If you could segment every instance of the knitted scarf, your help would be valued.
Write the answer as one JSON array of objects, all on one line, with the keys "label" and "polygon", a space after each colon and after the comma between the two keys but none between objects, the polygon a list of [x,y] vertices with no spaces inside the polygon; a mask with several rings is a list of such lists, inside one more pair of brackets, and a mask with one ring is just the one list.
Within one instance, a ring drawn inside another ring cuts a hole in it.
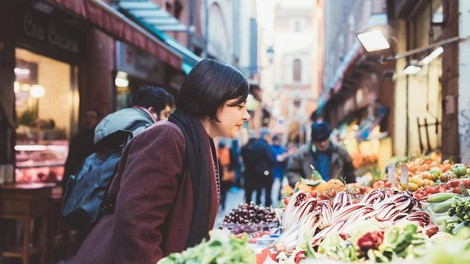
[{"label": "knitted scarf", "polygon": [[[202,239],[208,237],[210,219],[211,199],[210,176],[207,165],[207,152],[210,151],[205,145],[206,139],[203,137],[208,137],[199,120],[196,119],[177,109],[169,117],[169,121],[175,123],[182,131],[184,135],[186,145],[186,149],[184,161],[184,171],[189,170],[193,191],[193,199],[194,203],[193,212],[191,223],[190,232],[186,243],[186,247],[191,247],[201,242]],[[210,138],[211,149],[214,145],[213,140]]]}]

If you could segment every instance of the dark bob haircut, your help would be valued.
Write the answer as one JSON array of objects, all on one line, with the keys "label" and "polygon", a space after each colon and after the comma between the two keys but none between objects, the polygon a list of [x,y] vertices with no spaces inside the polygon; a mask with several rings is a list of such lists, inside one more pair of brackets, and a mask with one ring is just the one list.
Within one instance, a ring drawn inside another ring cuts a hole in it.
[{"label": "dark bob haircut", "polygon": [[224,104],[226,100],[235,99],[239,99],[233,105],[239,104],[245,101],[249,92],[249,86],[247,80],[240,71],[229,65],[221,63],[211,59],[204,59],[195,66],[186,77],[183,83],[176,100],[176,107],[190,115],[197,118],[207,117],[219,121],[216,117],[217,109]]}]

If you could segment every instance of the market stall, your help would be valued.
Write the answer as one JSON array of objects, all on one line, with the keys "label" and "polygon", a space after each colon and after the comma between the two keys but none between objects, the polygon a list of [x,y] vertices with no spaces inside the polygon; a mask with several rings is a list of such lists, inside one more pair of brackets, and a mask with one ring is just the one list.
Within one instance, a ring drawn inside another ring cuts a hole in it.
[{"label": "market stall", "polygon": [[266,263],[429,263],[470,263],[470,168],[466,165],[447,161],[439,162],[430,158],[420,158],[394,163],[387,167],[392,171],[371,186],[365,186],[358,184],[344,184],[336,180],[325,181],[310,179],[299,182],[291,195],[285,197],[283,205],[278,208],[265,208],[252,204],[242,204],[227,214],[222,225],[212,232],[212,239],[182,253],[173,254],[159,263]]}]

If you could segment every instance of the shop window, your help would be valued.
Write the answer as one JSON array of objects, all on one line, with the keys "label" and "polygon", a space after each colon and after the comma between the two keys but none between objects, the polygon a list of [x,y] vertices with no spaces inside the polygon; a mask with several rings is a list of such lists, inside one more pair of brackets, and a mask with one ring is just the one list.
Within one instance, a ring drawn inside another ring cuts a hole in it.
[{"label": "shop window", "polygon": [[299,21],[295,21],[294,24],[294,32],[300,32],[301,30],[301,26]]},{"label": "shop window", "polygon": [[77,104],[72,87],[77,87],[72,83],[74,71],[73,67],[69,64],[36,54],[27,50],[18,48],[16,52],[16,65],[15,70],[16,80],[14,85],[15,93],[15,105],[18,124],[16,131],[16,183],[43,182],[59,182],[63,176],[63,168],[68,152],[68,140],[70,131],[74,129],[72,125],[72,117]]},{"label": "shop window", "polygon": [[293,62],[293,80],[297,82],[300,82],[301,80],[301,63],[300,59],[295,59]]},{"label": "shop window", "polygon": [[435,1],[430,1],[430,9],[431,25],[429,32],[430,41],[433,42],[437,40],[441,35],[442,33],[442,27],[445,26],[446,22],[447,22],[447,18],[446,14],[448,7],[447,8],[448,3],[444,4],[442,0],[433,0]]}]

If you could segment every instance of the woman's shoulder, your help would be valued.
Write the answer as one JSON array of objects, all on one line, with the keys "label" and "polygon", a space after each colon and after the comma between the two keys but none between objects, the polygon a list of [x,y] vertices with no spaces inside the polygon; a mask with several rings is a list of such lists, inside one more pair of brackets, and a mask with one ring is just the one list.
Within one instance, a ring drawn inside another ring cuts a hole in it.
[{"label": "woman's shoulder", "polygon": [[171,122],[167,121],[159,121],[154,124],[146,129],[140,134],[136,137],[162,138],[166,141],[167,140],[175,140],[184,142],[184,136],[182,130],[175,124]]}]

